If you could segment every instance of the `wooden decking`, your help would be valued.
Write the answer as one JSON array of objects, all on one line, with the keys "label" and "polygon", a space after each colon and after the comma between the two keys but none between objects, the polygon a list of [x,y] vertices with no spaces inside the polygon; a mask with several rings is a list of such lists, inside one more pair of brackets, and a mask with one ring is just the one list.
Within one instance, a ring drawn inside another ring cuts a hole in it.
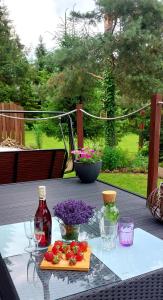
[{"label": "wooden decking", "polygon": [[[71,178],[67,179],[52,179],[19,183],[0,185],[0,225],[18,222],[26,220],[35,213],[38,204],[37,185],[46,185],[47,189],[47,203],[53,217],[53,207],[58,201],[62,201],[66,199],[78,199],[83,200],[97,208],[102,207],[102,201],[101,192],[104,190],[113,189],[117,191],[117,205],[120,211],[120,216],[130,216],[134,218],[135,226],[141,228],[158,237],[163,238],[163,224],[154,219],[146,207],[146,202],[144,198],[138,196],[99,181],[91,184],[81,184],[78,178]],[[98,226],[94,225],[96,229],[98,233]]]}]

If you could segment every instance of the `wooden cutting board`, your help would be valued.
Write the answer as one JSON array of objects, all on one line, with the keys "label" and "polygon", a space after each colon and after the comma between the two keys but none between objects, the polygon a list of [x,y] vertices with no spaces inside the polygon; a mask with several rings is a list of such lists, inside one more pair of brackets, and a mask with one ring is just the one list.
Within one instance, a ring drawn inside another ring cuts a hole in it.
[{"label": "wooden cutting board", "polygon": [[[85,271],[89,271],[90,265],[90,261],[91,251],[90,247],[88,247],[86,252],[84,252],[84,258],[81,262],[77,262],[76,265],[71,266],[69,265],[69,261],[65,259],[65,255],[63,253],[63,258],[58,264],[54,264],[43,259],[40,265],[40,269],[47,270],[45,269],[54,270],[64,270]],[[51,251],[52,246],[49,246],[48,251]]]}]

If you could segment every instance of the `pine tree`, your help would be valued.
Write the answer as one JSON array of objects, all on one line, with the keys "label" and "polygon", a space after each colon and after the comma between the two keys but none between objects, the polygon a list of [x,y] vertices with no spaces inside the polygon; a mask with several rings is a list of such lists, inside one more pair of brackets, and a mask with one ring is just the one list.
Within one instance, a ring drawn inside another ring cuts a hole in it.
[{"label": "pine tree", "polygon": [[23,47],[20,42],[19,37],[15,33],[11,23],[9,20],[7,10],[4,6],[0,6],[0,101],[5,102],[14,101],[23,105],[30,104],[25,102],[28,100],[31,95],[31,90],[29,78],[29,65],[25,56],[23,52]]}]

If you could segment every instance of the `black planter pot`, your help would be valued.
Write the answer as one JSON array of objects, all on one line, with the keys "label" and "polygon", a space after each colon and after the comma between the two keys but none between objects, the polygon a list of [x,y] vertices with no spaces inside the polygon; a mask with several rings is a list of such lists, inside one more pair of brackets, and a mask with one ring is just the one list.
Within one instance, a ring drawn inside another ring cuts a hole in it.
[{"label": "black planter pot", "polygon": [[74,167],[77,175],[83,183],[90,183],[94,182],[97,178],[100,172],[102,164],[102,161],[100,161],[93,163],[84,163],[76,161],[74,161]]}]

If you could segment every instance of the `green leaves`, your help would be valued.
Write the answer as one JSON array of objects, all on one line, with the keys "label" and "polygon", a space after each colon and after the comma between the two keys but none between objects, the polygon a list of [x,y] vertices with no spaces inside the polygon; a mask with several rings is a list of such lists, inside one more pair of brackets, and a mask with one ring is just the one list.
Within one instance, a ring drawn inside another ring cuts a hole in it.
[{"label": "green leaves", "polygon": [[[22,99],[26,99],[31,96],[31,92],[29,80],[29,65],[25,56],[22,50],[23,46],[20,43],[18,36],[14,32],[11,23],[8,18],[7,10],[4,6],[0,6],[0,85],[1,89],[0,94],[0,102],[10,101],[14,101],[18,102],[22,105]],[[26,87],[26,89],[23,88]]]},{"label": "green leaves", "polygon": [[119,217],[119,211],[115,205],[114,203],[112,204],[106,205],[105,208],[104,215],[106,219],[112,223],[118,222],[117,221]]}]

